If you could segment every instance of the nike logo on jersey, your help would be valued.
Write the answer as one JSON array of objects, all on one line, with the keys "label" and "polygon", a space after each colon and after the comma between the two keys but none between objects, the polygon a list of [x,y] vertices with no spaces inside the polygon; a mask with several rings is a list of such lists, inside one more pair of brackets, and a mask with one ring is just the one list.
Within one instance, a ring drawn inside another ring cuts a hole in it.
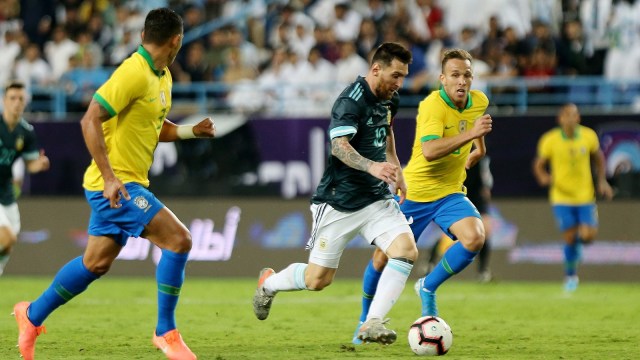
[{"label": "nike logo on jersey", "polygon": [[445,126],[444,129],[450,129],[454,127],[455,126]]},{"label": "nike logo on jersey", "polygon": [[149,98],[148,100],[149,102],[153,102],[158,98],[156,97],[152,98]]}]

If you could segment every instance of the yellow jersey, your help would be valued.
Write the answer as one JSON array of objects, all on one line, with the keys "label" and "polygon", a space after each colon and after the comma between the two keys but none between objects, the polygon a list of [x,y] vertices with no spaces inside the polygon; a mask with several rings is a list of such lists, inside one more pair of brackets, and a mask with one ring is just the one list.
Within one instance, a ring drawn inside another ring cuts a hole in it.
[{"label": "yellow jersey", "polygon": [[[123,62],[112,75],[96,92],[93,97],[112,117],[102,124],[109,161],[117,177],[124,183],[134,182],[149,187],[148,173],[153,160],[153,154],[159,141],[159,136],[165,119],[171,108],[171,97],[172,79],[168,68],[156,70],[150,54],[140,45],[138,50]],[[92,191],[104,190],[104,180],[94,160],[92,160],[84,175],[83,188]]]},{"label": "yellow jersey", "polygon": [[419,202],[433,202],[454,193],[466,193],[463,184],[466,177],[465,165],[472,147],[472,140],[450,154],[433,161],[427,161],[422,152],[422,143],[430,140],[458,135],[472,128],[475,124],[475,120],[484,114],[489,104],[487,96],[479,90],[471,90],[468,97],[467,103],[464,109],[458,109],[447,95],[443,88],[438,91],[434,91],[423,100],[419,105],[416,121],[416,132],[410,160],[403,172],[408,186],[407,199]]},{"label": "yellow jersey", "polygon": [[548,161],[552,177],[549,193],[551,203],[559,205],[581,205],[595,202],[595,192],[591,168],[591,155],[599,152],[599,141],[596,133],[592,129],[578,124],[573,138],[568,138],[561,128],[557,127],[544,133],[538,143],[537,155]]}]

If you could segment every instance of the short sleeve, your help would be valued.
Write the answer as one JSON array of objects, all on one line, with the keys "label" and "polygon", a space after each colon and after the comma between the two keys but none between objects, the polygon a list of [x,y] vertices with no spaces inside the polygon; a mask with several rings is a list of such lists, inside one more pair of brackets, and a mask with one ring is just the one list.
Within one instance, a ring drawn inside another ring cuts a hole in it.
[{"label": "short sleeve", "polygon": [[428,101],[428,99],[420,103],[417,118],[419,133],[420,141],[423,142],[435,139],[442,138],[444,133],[444,123],[446,116],[444,109],[440,106],[432,101]]},{"label": "short sleeve", "polygon": [[40,151],[38,145],[36,135],[33,126],[29,124],[25,123],[24,125],[26,129],[24,137],[24,147],[21,155],[23,159],[28,161],[31,160],[36,160],[40,155]]},{"label": "short sleeve", "polygon": [[552,149],[550,141],[550,137],[548,133],[545,133],[540,139],[538,143],[537,150],[537,156],[544,159],[549,159],[551,156]]},{"label": "short sleeve", "polygon": [[329,135],[330,139],[342,136],[347,136],[352,137],[357,133],[358,127],[358,121],[360,117],[360,109],[356,102],[352,98],[341,97],[336,102],[332,110],[331,122],[329,126]]},{"label": "short sleeve", "polygon": [[94,95],[94,99],[106,109],[112,117],[116,115],[136,99],[144,96],[147,88],[147,80],[141,70],[134,69],[133,64],[124,63],[118,67],[110,78],[98,89]]}]

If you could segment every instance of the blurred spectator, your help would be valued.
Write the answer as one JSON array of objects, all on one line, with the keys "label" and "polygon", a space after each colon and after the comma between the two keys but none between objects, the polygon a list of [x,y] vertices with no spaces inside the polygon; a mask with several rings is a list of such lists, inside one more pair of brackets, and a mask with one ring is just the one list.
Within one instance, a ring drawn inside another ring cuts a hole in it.
[{"label": "blurred spectator", "polygon": [[608,33],[610,40],[610,47],[605,57],[604,70],[605,77],[610,80],[640,79],[640,35],[638,19],[640,19],[640,2],[633,3],[633,0],[620,0],[614,7]]},{"label": "blurred spectator", "polygon": [[587,74],[587,59],[585,55],[585,40],[582,31],[582,26],[578,20],[570,20],[564,23],[563,33],[558,50],[558,61],[559,73],[566,75],[582,75]]},{"label": "blurred spectator", "polygon": [[92,51],[84,51],[75,56],[70,57],[69,62],[69,70],[63,74],[60,80],[64,87],[68,95],[68,110],[78,112],[85,111],[95,92],[110,76],[110,72],[104,68],[98,67],[94,59]]},{"label": "blurred spectator", "polygon": [[[544,23],[549,24],[552,34],[557,35],[561,33],[561,29],[560,25],[564,21],[562,3],[567,1],[549,0],[529,0],[531,13],[529,19],[536,19]],[[612,0],[604,0],[609,2]],[[580,1],[584,3],[584,0]]]},{"label": "blurred spectator", "polygon": [[114,34],[111,26],[105,23],[104,16],[99,13],[94,13],[90,18],[88,22],[86,31],[90,34],[92,41],[99,46],[102,51],[104,51],[112,47],[114,39]]},{"label": "blurred spectator", "polygon": [[178,82],[188,83],[193,82],[211,81],[213,76],[213,71],[205,59],[205,50],[204,46],[201,42],[197,41],[187,45],[185,59],[181,62],[174,62],[171,68],[173,76],[175,69],[176,73],[174,76]]},{"label": "blurred spectator", "polygon": [[437,23],[434,27],[431,40],[425,55],[426,66],[431,78],[430,82],[435,82],[439,83],[439,76],[441,72],[441,67],[442,51],[443,49],[452,47],[453,41],[451,40],[447,31],[443,24]]},{"label": "blurred spectator", "polygon": [[462,30],[456,40],[455,39],[454,47],[463,49],[469,52],[472,56],[477,57],[481,53],[481,49],[482,39],[475,28],[466,27],[462,29]]},{"label": "blurred spectator", "polygon": [[612,0],[582,0],[580,3],[580,20],[582,24],[585,37],[585,54],[587,57],[588,74],[599,75],[603,74],[604,61],[609,45],[609,41],[607,36],[608,24],[611,17],[612,9]]},{"label": "blurred spectator", "polygon": [[41,57],[40,49],[38,45],[34,43],[27,45],[23,58],[17,61],[15,68],[15,76],[19,81],[23,83],[28,91],[32,85],[47,85],[51,80],[51,68],[47,62]]},{"label": "blurred spectator", "polygon": [[365,18],[361,23],[360,30],[358,36],[356,40],[356,46],[357,52],[360,56],[364,58],[368,58],[372,50],[381,44],[382,38],[376,27],[374,21],[370,18]]},{"label": "blurred spectator", "polygon": [[76,40],[78,45],[78,56],[82,57],[84,52],[91,52],[91,56],[92,62],[95,66],[102,66],[104,63],[104,54],[102,48],[97,43],[93,41],[93,35],[87,30],[82,30],[78,35]]},{"label": "blurred spectator", "polygon": [[67,36],[67,32],[63,26],[58,26],[53,30],[52,39],[45,44],[45,48],[44,50],[46,59],[52,68],[52,76],[53,82],[57,80],[69,69],[69,58],[76,54],[78,52],[79,46],[75,41],[70,40]]},{"label": "blurred spectator", "polygon": [[226,59],[224,73],[222,80],[226,85],[232,85],[245,80],[254,80],[257,75],[257,68],[247,65],[245,61],[243,61],[243,53],[239,47],[230,47],[226,52]]},{"label": "blurred spectator", "polygon": [[225,61],[225,53],[227,48],[229,47],[228,32],[226,28],[223,28],[215,30],[208,35],[208,46],[205,55],[205,60],[209,65],[213,72],[213,80],[220,80],[223,74]]},{"label": "blurred spectator", "polygon": [[11,30],[4,31],[4,41],[0,42],[0,59],[0,84],[6,84],[12,78],[12,69],[14,69],[16,60],[22,51],[18,38],[19,31],[9,29]]},{"label": "blurred spectator", "polygon": [[[528,64],[524,69],[522,75],[526,77],[545,78],[555,75],[555,57],[546,49],[542,47],[539,47],[534,50],[530,60]],[[543,89],[530,89],[531,90],[539,91]]]},{"label": "blurred spectator", "polygon": [[336,66],[327,60],[323,58],[319,48],[313,47],[310,51],[307,59],[300,62],[300,64],[297,68],[295,76],[293,76],[293,83],[297,88],[298,99],[296,102],[296,113],[300,113],[308,115],[317,115],[326,114],[331,108],[333,102],[341,89],[335,87],[336,81]]},{"label": "blurred spectator", "polygon": [[333,63],[336,63],[340,57],[340,46],[336,40],[333,31],[329,28],[324,27],[316,26],[314,33],[314,37],[316,41],[316,45],[320,50],[324,58],[328,60]]},{"label": "blurred spectator", "polygon": [[109,64],[113,66],[119,65],[122,61],[129,57],[132,53],[136,51],[138,44],[131,31],[125,31],[120,38],[119,42],[114,45],[110,53],[109,58]]},{"label": "blurred spectator", "polygon": [[362,18],[360,14],[351,8],[350,1],[344,0],[337,0],[334,7],[335,20],[333,21],[332,28],[338,41],[354,41],[357,37],[358,32]]},{"label": "blurred spectator", "polygon": [[27,35],[30,41],[37,44],[42,49],[46,41],[48,40],[55,25],[55,1],[27,0],[20,0],[20,17],[22,20],[22,28]]},{"label": "blurred spectator", "polygon": [[354,43],[349,41],[340,43],[340,58],[336,63],[336,81],[342,85],[348,84],[356,80],[357,76],[365,76],[369,68],[369,62],[356,53]]},{"label": "blurred spectator", "polygon": [[294,31],[290,33],[289,38],[289,47],[295,52],[302,58],[306,58],[309,54],[310,49],[316,44],[316,40],[313,34],[313,23],[309,24],[303,21],[297,21],[295,22]]},{"label": "blurred spectator", "polygon": [[241,54],[241,60],[244,66],[254,68],[258,68],[259,64],[265,59],[262,54],[256,46],[247,40],[243,32],[237,26],[230,26],[228,29],[228,46],[237,48]]}]

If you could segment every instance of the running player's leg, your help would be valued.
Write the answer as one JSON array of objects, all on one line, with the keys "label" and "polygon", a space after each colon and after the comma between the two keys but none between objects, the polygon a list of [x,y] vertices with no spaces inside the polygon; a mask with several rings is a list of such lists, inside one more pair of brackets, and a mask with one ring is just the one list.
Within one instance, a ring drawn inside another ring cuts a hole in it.
[{"label": "running player's leg", "polygon": [[368,210],[367,223],[360,232],[364,238],[372,242],[385,253],[389,259],[380,277],[377,290],[374,296],[365,321],[361,326],[358,336],[361,340],[377,342],[386,344],[394,342],[396,338],[395,332],[384,327],[385,317],[397,301],[403,290],[418,254],[413,235],[406,219],[394,200],[375,202]]},{"label": "running player's leg", "polygon": [[460,272],[471,263],[484,244],[484,229],[480,215],[471,202],[463,194],[452,194],[438,201],[439,207],[434,220],[450,238],[458,241],[447,250],[438,264],[422,281],[421,297],[422,301],[422,315],[438,316],[435,298],[435,293],[438,287],[452,276]]},{"label": "running player's leg", "polygon": [[306,290],[319,291],[331,284],[337,270],[342,253],[347,243],[355,237],[362,223],[361,210],[351,213],[340,212],[327,204],[312,204],[311,208],[313,221],[311,235],[306,248],[311,250],[308,263],[295,263],[291,264],[277,274],[271,268],[264,268],[260,273],[258,284],[253,298],[254,312],[259,321],[268,317],[274,296],[281,291],[293,291]]},{"label": "running player's leg", "polygon": [[564,243],[563,249],[564,257],[564,289],[569,292],[575,291],[577,287],[578,283],[577,269],[580,257],[580,249],[581,245],[578,236],[578,229],[579,221],[577,207],[573,206],[555,205],[552,208],[558,226],[561,232]]},{"label": "running player's leg", "polygon": [[163,206],[159,212],[153,217],[143,231],[142,235],[161,248],[162,254],[156,270],[158,313],[158,321],[152,339],[153,344],[164,352],[168,358],[195,359],[196,357],[184,342],[176,326],[175,313],[184,279],[185,269],[192,243],[190,232],[176,216],[167,208]]}]

